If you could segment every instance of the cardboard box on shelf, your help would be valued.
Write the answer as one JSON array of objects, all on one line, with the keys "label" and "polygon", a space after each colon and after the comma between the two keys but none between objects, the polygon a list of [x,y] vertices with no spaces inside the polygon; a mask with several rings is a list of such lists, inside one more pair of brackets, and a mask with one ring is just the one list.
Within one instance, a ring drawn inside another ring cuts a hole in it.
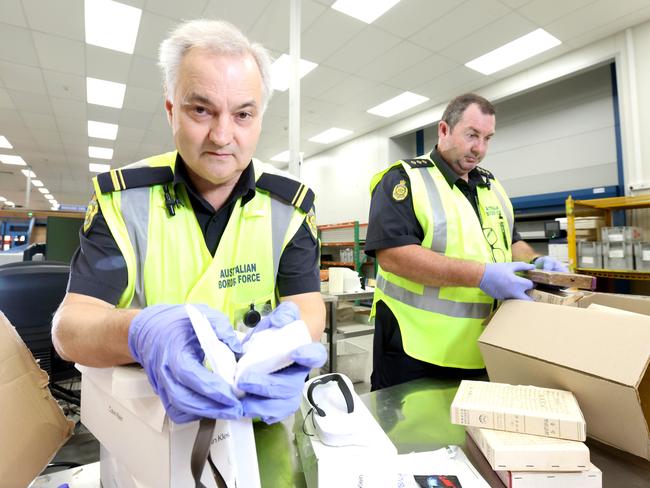
[{"label": "cardboard box on shelf", "polygon": [[[526,384],[572,391],[575,395],[586,420],[588,436],[646,459],[650,459],[649,425],[650,421],[650,317],[650,301],[648,297],[588,293],[572,307],[516,300],[505,301],[493,316],[478,341],[491,381],[515,384]],[[592,303],[639,313],[645,316],[621,315],[614,320],[611,312],[586,308]]]},{"label": "cardboard box on shelf", "polygon": [[[93,368],[77,366],[82,373],[82,398],[81,421],[103,446],[100,455],[102,483],[105,487],[170,488],[180,486],[195,486],[190,465],[192,450],[200,423],[175,424],[168,419],[160,400],[151,387],[143,370],[135,366],[108,368]],[[210,454],[228,485],[259,486],[257,459],[252,460],[248,454],[251,441],[254,454],[254,440],[251,429],[250,438],[236,438],[230,422],[217,419],[210,444]],[[200,481],[208,488],[218,487],[207,463]]]},{"label": "cardboard box on shelf", "polygon": [[4,314],[0,313],[0,423],[3,427],[3,432],[0,438],[0,485],[9,488],[22,488],[28,485],[47,465],[59,449],[71,437],[75,424],[67,420],[48,388],[49,377],[37,364],[32,355]]}]

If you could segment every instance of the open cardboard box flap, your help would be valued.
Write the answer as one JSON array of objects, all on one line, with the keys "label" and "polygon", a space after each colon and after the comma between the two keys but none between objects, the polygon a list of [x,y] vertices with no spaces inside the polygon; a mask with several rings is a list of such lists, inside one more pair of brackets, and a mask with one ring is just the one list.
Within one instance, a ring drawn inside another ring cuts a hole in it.
[{"label": "open cardboard box flap", "polygon": [[3,427],[3,432],[0,436],[0,484],[4,487],[25,487],[44,469],[58,450],[73,433],[74,423],[66,419],[62,411],[50,393],[48,387],[48,376],[38,365],[14,328],[0,311],[0,423]]},{"label": "open cardboard box flap", "polygon": [[491,319],[479,341],[490,379],[497,382],[532,385],[569,390],[575,394],[587,422],[588,436],[650,460],[650,448],[648,428],[650,421],[650,373],[647,368],[650,357],[650,317],[627,315],[616,316],[609,311],[584,309],[592,303],[650,314],[650,299],[614,296],[595,293],[580,300],[577,308],[550,304],[511,300],[504,302]]}]

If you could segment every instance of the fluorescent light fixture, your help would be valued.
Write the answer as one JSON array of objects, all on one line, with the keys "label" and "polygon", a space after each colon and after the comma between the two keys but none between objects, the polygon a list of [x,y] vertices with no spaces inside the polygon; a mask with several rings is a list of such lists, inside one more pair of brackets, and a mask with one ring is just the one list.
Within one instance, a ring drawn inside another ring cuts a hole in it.
[{"label": "fluorescent light fixture", "polygon": [[3,164],[13,165],[26,166],[27,164],[22,157],[16,155],[12,155],[0,154],[0,162],[5,163]]},{"label": "fluorescent light fixture", "polygon": [[126,86],[125,84],[87,77],[87,103],[117,108],[122,108],[125,94]]},{"label": "fluorescent light fixture", "polygon": [[290,158],[290,151],[286,150],[270,158],[272,161],[281,162],[289,162]]},{"label": "fluorescent light fixture", "polygon": [[33,179],[32,178],[31,183],[34,187],[42,187],[43,185],[42,181],[37,179]]},{"label": "fluorescent light fixture", "polygon": [[[285,91],[289,88],[291,73],[291,58],[288,54],[283,54],[271,65],[271,76],[273,88],[274,90]],[[299,69],[299,77],[302,78],[318,66],[318,64],[300,58]]]},{"label": "fluorescent light fixture", "polygon": [[6,200],[4,203],[7,207],[8,206],[14,207],[15,205],[15,203],[11,201]]},{"label": "fluorescent light fixture", "polygon": [[0,196],[0,202],[5,202],[8,200],[4,197]]},{"label": "fluorescent light fixture", "polygon": [[142,13],[141,9],[110,0],[85,0],[85,41],[89,44],[129,54],[133,54]]},{"label": "fluorescent light fixture", "polygon": [[54,196],[50,194],[44,194],[44,197],[49,200],[54,200]]},{"label": "fluorescent light fixture", "polygon": [[48,189],[44,187],[39,187],[38,190],[40,192],[43,194],[48,194],[50,193]]},{"label": "fluorescent light fixture", "polygon": [[369,24],[373,22],[401,0],[338,0],[330,7],[332,8],[357,19]]},{"label": "fluorescent light fixture", "polygon": [[88,120],[88,137],[112,140],[116,140],[118,131],[118,125],[116,124],[93,121]]},{"label": "fluorescent light fixture", "polygon": [[543,29],[539,28],[488,53],[472,60],[465,64],[465,66],[486,75],[489,75],[518,63],[561,44],[561,41],[550,34]]},{"label": "fluorescent light fixture", "polygon": [[36,178],[36,174],[33,171],[25,169],[26,170],[21,170],[21,173],[26,177],[32,178]]},{"label": "fluorescent light fixture", "polygon": [[0,148],[14,149],[13,148],[13,147],[10,142],[9,142],[5,136],[0,136]]},{"label": "fluorescent light fixture", "polygon": [[343,138],[351,134],[354,132],[350,130],[333,127],[324,131],[309,139],[310,141],[323,144],[327,144]]},{"label": "fluorescent light fixture", "polygon": [[89,163],[89,171],[95,173],[103,173],[109,171],[111,168],[110,164],[94,163]]},{"label": "fluorescent light fixture", "polygon": [[111,159],[113,156],[113,148],[98,147],[94,146],[89,146],[88,151],[89,157],[93,158],[104,159]]},{"label": "fluorescent light fixture", "polygon": [[429,98],[407,91],[389,100],[367,110],[368,113],[384,117],[390,117],[423,103],[429,100]]}]

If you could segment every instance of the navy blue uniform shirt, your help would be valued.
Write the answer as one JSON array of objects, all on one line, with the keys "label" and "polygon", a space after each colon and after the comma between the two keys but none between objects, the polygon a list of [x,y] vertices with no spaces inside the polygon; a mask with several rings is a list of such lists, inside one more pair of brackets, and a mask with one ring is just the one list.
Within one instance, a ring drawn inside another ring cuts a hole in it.
[{"label": "navy blue uniform shirt", "polygon": [[[100,210],[87,232],[80,231],[80,246],[72,257],[70,278],[67,291],[92,296],[113,304],[117,304],[127,284],[127,269],[125,260]],[[242,206],[256,196],[253,164],[249,164],[242,173],[231,194],[221,208],[215,211],[211,205],[197,192],[189,177],[185,164],[179,154],[176,162],[174,180],[174,186],[181,185],[185,186],[208,249],[214,256],[235,204],[241,196]],[[303,293],[320,291],[319,258],[319,247],[305,221],[285,248],[280,260],[277,281],[280,297]]]}]

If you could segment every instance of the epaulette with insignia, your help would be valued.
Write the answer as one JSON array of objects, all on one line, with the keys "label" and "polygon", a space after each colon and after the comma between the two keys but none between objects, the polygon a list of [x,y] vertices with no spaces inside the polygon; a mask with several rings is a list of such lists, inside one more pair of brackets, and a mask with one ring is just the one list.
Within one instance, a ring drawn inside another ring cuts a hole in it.
[{"label": "epaulette with insignia", "polygon": [[488,170],[481,167],[478,167],[476,168],[480,175],[485,177],[489,179],[495,179],[494,175]]},{"label": "epaulette with insignia", "polygon": [[307,213],[309,212],[313,204],[315,196],[313,191],[300,182],[287,177],[270,173],[263,173],[256,182],[256,186],[261,189],[269,192],[277,196],[284,201],[291,204]]},{"label": "epaulette with insignia", "polygon": [[428,159],[419,158],[416,158],[412,159],[406,159],[402,160],[413,168],[419,168],[434,167],[435,165],[432,161]]},{"label": "epaulette with insignia", "polygon": [[143,167],[127,169],[115,169],[98,175],[97,180],[102,193],[106,193],[134,188],[150,186],[172,182],[174,178],[173,170],[168,166],[162,166],[158,167]]}]

